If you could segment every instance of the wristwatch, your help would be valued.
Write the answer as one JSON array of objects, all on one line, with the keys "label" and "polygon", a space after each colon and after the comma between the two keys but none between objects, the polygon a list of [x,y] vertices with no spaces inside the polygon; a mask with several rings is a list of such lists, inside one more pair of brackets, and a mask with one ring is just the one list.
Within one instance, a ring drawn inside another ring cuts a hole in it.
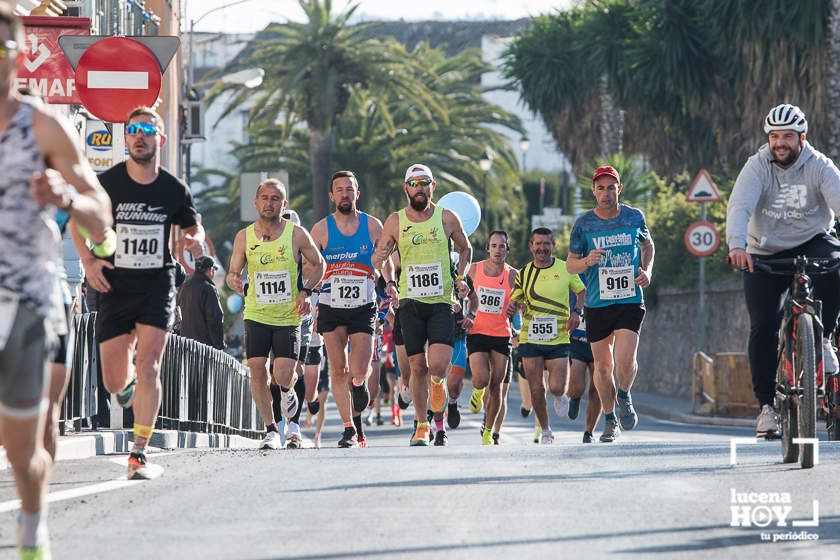
[{"label": "wristwatch", "polygon": [[313,290],[309,288],[304,287],[299,290],[301,292],[305,292],[307,293],[307,297],[311,297]]},{"label": "wristwatch", "polygon": [[576,313],[580,316],[583,316],[583,309],[578,307],[577,307],[572,309],[572,312]]}]

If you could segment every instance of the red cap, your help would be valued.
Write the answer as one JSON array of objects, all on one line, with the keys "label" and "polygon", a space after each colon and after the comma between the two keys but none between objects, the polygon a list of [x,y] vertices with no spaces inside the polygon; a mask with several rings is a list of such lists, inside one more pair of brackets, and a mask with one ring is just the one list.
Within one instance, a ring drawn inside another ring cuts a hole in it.
[{"label": "red cap", "polygon": [[592,179],[593,185],[598,177],[606,175],[614,178],[619,185],[620,183],[620,178],[619,174],[615,168],[611,166],[601,166],[596,169],[593,175]]}]

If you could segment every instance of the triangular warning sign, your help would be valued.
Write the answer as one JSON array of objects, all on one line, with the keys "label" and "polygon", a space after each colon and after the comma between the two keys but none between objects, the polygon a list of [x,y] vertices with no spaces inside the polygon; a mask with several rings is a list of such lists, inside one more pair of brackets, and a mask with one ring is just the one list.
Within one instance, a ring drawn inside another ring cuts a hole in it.
[{"label": "triangular warning sign", "polygon": [[701,169],[692,182],[686,194],[686,200],[690,202],[722,202],[722,197],[710,175],[705,169]]}]

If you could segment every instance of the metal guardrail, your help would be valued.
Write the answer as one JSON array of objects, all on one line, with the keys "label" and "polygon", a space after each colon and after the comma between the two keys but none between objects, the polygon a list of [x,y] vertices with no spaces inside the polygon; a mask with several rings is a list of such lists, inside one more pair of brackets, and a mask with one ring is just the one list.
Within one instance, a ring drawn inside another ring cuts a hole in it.
[{"label": "metal guardrail", "polygon": [[[165,348],[161,366],[161,381],[163,390],[161,410],[156,424],[157,428],[213,433],[234,434],[255,438],[261,437],[262,425],[251,395],[249,370],[228,354],[193,340],[170,334]],[[104,390],[98,384],[100,371],[95,333],[96,313],[75,316],[73,323],[71,376],[61,415],[63,422],[73,422],[77,430],[81,426],[80,419],[98,416],[98,391]]]}]

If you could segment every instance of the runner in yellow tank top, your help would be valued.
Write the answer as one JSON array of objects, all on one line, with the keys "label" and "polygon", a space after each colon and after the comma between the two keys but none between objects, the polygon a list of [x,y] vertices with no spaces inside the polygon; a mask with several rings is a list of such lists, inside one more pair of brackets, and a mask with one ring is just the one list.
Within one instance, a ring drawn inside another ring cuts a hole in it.
[{"label": "runner in yellow tank top", "polygon": [[[309,313],[312,290],[322,279],[325,267],[324,261],[309,233],[303,228],[281,218],[287,203],[285,186],[275,179],[268,179],[258,187],[254,203],[260,217],[258,221],[237,233],[226,279],[228,286],[238,293],[243,294],[242,270],[247,262],[248,268],[248,287],[245,299],[246,350],[251,377],[252,396],[266,428],[266,435],[261,445],[262,449],[279,449],[281,439],[273,416],[267,364],[269,355],[272,351],[275,359],[273,369],[274,381],[280,386],[282,395],[281,408],[288,422],[295,414],[300,404],[294,391],[289,389],[295,384],[294,366],[298,357],[301,316]],[[301,256],[313,265],[311,278],[301,278]]]},{"label": "runner in yellow tank top", "polygon": [[[403,187],[410,204],[402,210],[391,214],[385,222],[382,235],[372,260],[373,264],[382,274],[387,283],[387,291],[398,313],[411,369],[411,390],[418,420],[425,420],[428,408],[439,414],[445,410],[448,400],[445,383],[446,372],[450,362],[454,343],[453,288],[457,288],[464,298],[469,290],[464,278],[471,261],[472,249],[459,218],[455,213],[438,207],[431,202],[436,184],[431,171],[426,165],[414,164],[406,172]],[[399,291],[391,270],[382,267],[395,247],[400,251],[401,267]],[[419,421],[410,445],[428,445],[429,423]],[[449,247],[450,238],[459,254],[459,261],[456,278],[452,280]],[[438,424],[435,445],[446,445],[446,436],[442,420]],[[428,341],[428,357],[425,347]],[[429,386],[429,375],[431,379],[431,392]]]},{"label": "runner in yellow tank top", "polygon": [[510,317],[518,310],[522,311],[523,325],[520,335],[518,353],[522,359],[532,398],[532,404],[541,428],[541,444],[552,444],[554,438],[550,428],[546,400],[543,370],[548,369],[548,389],[555,397],[555,410],[560,418],[567,415],[569,398],[565,395],[567,382],[569,346],[569,333],[577,327],[580,317],[577,311],[569,309],[569,289],[580,298],[585,296],[584,284],[577,275],[568,272],[564,261],[554,256],[554,237],[552,231],[546,228],[537,228],[530,234],[529,249],[534,259],[520,270],[517,276],[508,312]]}]

